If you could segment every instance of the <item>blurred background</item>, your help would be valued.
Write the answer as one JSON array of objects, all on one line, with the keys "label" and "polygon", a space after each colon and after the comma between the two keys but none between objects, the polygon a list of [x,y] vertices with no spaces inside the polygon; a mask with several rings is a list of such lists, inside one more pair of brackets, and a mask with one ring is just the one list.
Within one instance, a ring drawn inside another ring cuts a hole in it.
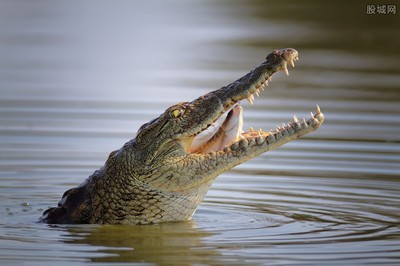
[{"label": "blurred background", "polygon": [[[55,262],[71,265],[92,262],[138,262],[161,263],[168,261],[190,265],[194,263],[261,264],[268,262],[281,265],[302,262],[308,265],[331,261],[361,264],[368,262],[394,264],[399,260],[399,251],[400,127],[400,24],[399,5],[383,1],[260,1],[256,0],[196,1],[171,0],[163,1],[12,1],[0,0],[0,232],[0,261],[10,265],[28,261],[42,265]],[[219,177],[191,222],[138,229],[121,227],[49,227],[35,223],[43,210],[56,204],[65,190],[77,185],[103,164],[109,153],[131,139],[142,124],[156,117],[171,105],[181,101],[189,101],[207,92],[221,87],[239,78],[261,62],[273,49],[292,47],[298,50],[300,59],[288,77],[279,72],[252,107],[243,102],[246,130],[250,127],[268,129],[290,120],[293,115],[308,117],[318,103],[325,113],[326,123],[316,132],[238,167]]]}]

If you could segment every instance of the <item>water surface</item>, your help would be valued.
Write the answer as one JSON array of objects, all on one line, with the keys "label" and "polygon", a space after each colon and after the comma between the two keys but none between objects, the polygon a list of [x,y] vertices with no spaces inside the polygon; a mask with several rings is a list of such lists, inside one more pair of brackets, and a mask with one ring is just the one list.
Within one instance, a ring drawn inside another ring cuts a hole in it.
[{"label": "water surface", "polygon": [[[400,117],[399,15],[366,16],[366,3],[347,2],[331,4],[314,1],[288,1],[278,4],[271,1],[204,1],[193,3],[173,0],[160,3],[149,1],[140,4],[127,1],[110,4],[105,1],[86,1],[74,6],[66,1],[0,2],[0,265],[94,265],[151,265],[156,264],[195,265],[395,265],[400,263]],[[228,171],[217,179],[191,221],[144,226],[59,225],[54,227],[36,222],[45,209],[56,204],[64,191],[80,183],[103,164],[109,153],[134,137],[138,128],[176,102],[190,100],[233,81],[261,62],[271,50],[292,46],[300,52],[300,60],[288,77],[279,72],[252,107],[243,101],[246,130],[250,127],[268,129],[292,119],[293,115],[306,118],[318,103],[325,113],[326,121],[318,131]]]}]

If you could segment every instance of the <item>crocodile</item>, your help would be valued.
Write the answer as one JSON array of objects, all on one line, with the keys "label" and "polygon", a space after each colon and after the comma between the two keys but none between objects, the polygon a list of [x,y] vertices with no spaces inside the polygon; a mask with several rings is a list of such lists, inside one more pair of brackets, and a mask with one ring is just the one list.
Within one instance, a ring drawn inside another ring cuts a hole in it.
[{"label": "crocodile", "polygon": [[254,95],[258,96],[271,79],[272,74],[282,70],[289,76],[288,65],[294,66],[294,62],[298,60],[298,53],[293,47],[274,51],[267,55],[266,60],[244,76],[228,85],[204,95],[190,102],[184,102],[171,106],[157,118],[141,126],[135,138],[127,142],[119,149],[111,152],[104,165],[87,178],[82,184],[65,192],[57,206],[46,210],[39,221],[51,224],[67,223],[72,224],[94,223],[99,224],[147,224],[172,221],[181,221],[191,219],[216,177],[228,170],[265,152],[272,150],[305,134],[312,132],[320,127],[324,120],[324,116],[317,104],[316,114],[311,113],[311,118],[299,120],[295,117],[292,121],[271,131],[255,130],[251,128],[248,132],[243,132],[243,109],[239,101],[246,99],[253,105]]}]

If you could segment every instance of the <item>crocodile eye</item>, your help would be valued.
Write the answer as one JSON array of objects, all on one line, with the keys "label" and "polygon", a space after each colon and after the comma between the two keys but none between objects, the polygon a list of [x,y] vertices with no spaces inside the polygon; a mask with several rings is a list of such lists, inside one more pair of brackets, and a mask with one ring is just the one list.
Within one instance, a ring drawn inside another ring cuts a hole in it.
[{"label": "crocodile eye", "polygon": [[176,110],[171,111],[171,113],[170,113],[172,118],[178,118],[182,115],[182,111],[178,109],[174,109]]}]

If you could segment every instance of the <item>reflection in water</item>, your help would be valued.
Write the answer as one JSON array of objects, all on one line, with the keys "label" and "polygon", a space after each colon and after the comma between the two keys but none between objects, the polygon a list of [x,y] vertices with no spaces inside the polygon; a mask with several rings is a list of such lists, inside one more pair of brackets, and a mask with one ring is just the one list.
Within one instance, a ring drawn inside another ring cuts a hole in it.
[{"label": "reflection in water", "polygon": [[147,226],[110,226],[83,227],[81,226],[68,228],[69,235],[65,242],[69,244],[82,244],[101,247],[103,252],[109,254],[109,256],[89,258],[95,262],[145,262],[162,263],[167,261],[172,265],[191,265],[195,260],[197,263],[212,264],[218,263],[218,260],[213,260],[220,254],[217,250],[210,248],[206,248],[203,239],[211,234],[199,229],[191,222],[182,222],[178,223],[170,223]]},{"label": "reflection in water", "polygon": [[[28,2],[2,1],[0,11],[0,236],[0,263],[7,265],[18,265],[27,261],[32,265],[77,265],[100,262],[173,263],[178,265],[205,264],[247,265],[256,264],[368,264],[397,264],[400,260],[399,240],[400,172],[400,68],[398,63],[400,40],[398,16],[368,16],[364,3],[343,1],[328,3],[317,1],[276,3],[272,1],[201,2],[188,4],[184,1],[172,0],[158,3],[156,10],[151,0],[141,3],[121,2],[112,6],[102,1],[86,1],[79,6],[60,2]],[[133,137],[138,128],[176,102],[191,100],[211,89],[215,89],[241,76],[257,63],[272,49],[294,46],[300,53],[300,60],[289,76],[277,75],[253,106],[243,103],[246,130],[250,127],[267,129],[289,120],[294,115],[307,117],[317,103],[325,110],[326,122],[319,131],[241,165],[217,179],[192,221],[141,227],[117,226],[51,226],[35,223],[43,210],[55,204],[65,190],[80,183],[103,163],[109,153]]]}]

